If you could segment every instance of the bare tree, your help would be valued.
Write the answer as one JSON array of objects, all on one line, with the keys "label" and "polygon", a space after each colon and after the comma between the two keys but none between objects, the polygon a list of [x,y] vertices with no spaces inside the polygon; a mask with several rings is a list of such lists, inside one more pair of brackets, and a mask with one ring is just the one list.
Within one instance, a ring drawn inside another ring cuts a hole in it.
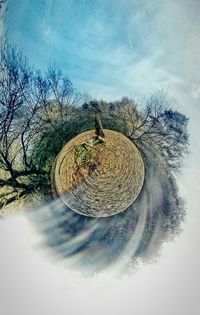
[{"label": "bare tree", "polygon": [[51,92],[51,99],[53,100],[54,104],[54,108],[55,108],[57,104],[58,110],[58,119],[64,120],[69,114],[73,114],[74,110],[74,106],[75,107],[81,103],[82,99],[82,94],[76,91],[73,86],[70,80],[65,76],[63,74],[61,70],[57,69],[55,65],[49,68],[46,76]]},{"label": "bare tree", "polygon": [[[3,41],[0,50],[0,189],[3,190],[1,206],[5,203],[9,203],[36,190],[41,188],[42,182],[49,178],[49,170],[53,159],[57,153],[57,146],[50,158],[48,158],[49,147],[57,141],[59,142],[59,149],[67,140],[67,136],[69,125],[73,129],[71,137],[84,129],[89,119],[93,122],[95,116],[100,115],[103,126],[106,119],[111,121],[110,129],[112,129],[112,123],[117,123],[117,130],[122,132],[132,141],[139,145],[146,145],[159,151],[172,167],[177,167],[181,155],[185,152],[188,141],[187,124],[189,119],[179,112],[171,110],[165,93],[152,96],[147,102],[143,110],[139,110],[135,101],[124,97],[120,101],[110,102],[91,100],[78,107],[85,98],[74,89],[71,81],[67,78],[55,67],[50,67],[46,73],[35,70],[29,66],[26,59],[20,51]],[[80,120],[84,126],[80,129]],[[102,128],[97,121],[98,129]],[[45,164],[48,159],[49,167]]]},{"label": "bare tree", "polygon": [[132,128],[131,132],[127,134],[130,139],[138,143],[145,142],[154,147],[161,152],[168,162],[169,166],[176,168],[180,163],[180,159],[187,150],[188,141],[189,137],[187,129],[188,119],[185,115],[171,109],[170,107],[170,103],[165,92],[161,91],[161,92],[152,96],[147,102],[145,109],[142,113],[137,113],[137,111],[132,109],[133,113],[129,110],[128,112],[130,117]]},{"label": "bare tree", "polygon": [[154,152],[159,151],[167,161],[170,167],[177,168],[180,163],[180,159],[185,152],[187,152],[188,138],[189,138],[187,130],[188,118],[184,115],[171,109],[171,102],[165,92],[161,91],[149,97],[150,98],[143,107],[139,107],[134,100],[124,97],[119,101],[115,101],[111,103],[107,103],[102,101],[94,101],[83,104],[83,110],[88,111],[92,110],[101,114],[102,122],[109,118],[111,121],[111,129],[112,127],[112,123],[117,123],[117,128],[127,136],[132,141],[139,145],[145,145],[154,148]]},{"label": "bare tree", "polygon": [[[47,74],[43,74],[39,71],[33,70],[28,64],[26,59],[20,51],[10,45],[6,41],[2,41],[0,52],[0,176],[0,187],[5,188],[12,188],[14,193],[5,201],[8,203],[13,201],[20,196],[25,195],[33,190],[37,189],[37,181],[31,181],[29,176],[45,176],[45,172],[39,158],[36,159],[35,152],[45,138],[46,132],[50,126],[57,126],[58,122],[68,119],[69,109],[73,112],[74,105],[78,100],[80,96],[73,89],[71,82],[62,75],[58,70],[51,68]],[[58,108],[58,114],[54,114]],[[11,191],[8,189],[9,195]]]},{"label": "bare tree", "polygon": [[[40,99],[41,97],[41,91],[36,92],[33,70],[28,66],[26,61],[21,52],[17,51],[15,47],[12,47],[5,42],[1,45],[0,58],[0,140],[0,167],[6,174],[6,179],[0,179],[0,187],[5,186],[11,186],[19,195],[19,189],[21,194],[29,191],[34,188],[27,182],[21,180],[21,177],[27,176],[33,174],[39,173],[39,169],[36,169],[29,156],[29,150],[32,139],[41,131],[42,125],[38,124],[38,120],[36,120],[36,115],[41,105]],[[13,195],[11,200],[13,200]]]}]

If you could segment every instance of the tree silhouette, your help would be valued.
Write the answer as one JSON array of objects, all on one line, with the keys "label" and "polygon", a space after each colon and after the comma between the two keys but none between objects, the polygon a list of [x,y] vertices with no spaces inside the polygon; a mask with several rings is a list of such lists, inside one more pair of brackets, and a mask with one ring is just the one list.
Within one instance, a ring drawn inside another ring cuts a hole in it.
[{"label": "tree silhouette", "polygon": [[97,101],[90,98],[84,103],[84,96],[75,90],[70,80],[56,67],[52,66],[44,73],[29,66],[27,61],[22,52],[3,40],[0,50],[0,170],[0,187],[3,191],[1,205],[7,204],[23,196],[41,190],[44,184],[49,187],[51,165],[57,154],[66,142],[79,133],[94,128],[94,117],[97,136],[105,137],[98,116],[100,117],[104,128],[115,130],[124,134],[140,148],[146,147],[150,151],[159,152],[170,168],[177,168],[180,164],[183,153],[187,151],[188,137],[187,126],[188,118],[177,111],[172,110],[166,94],[162,92],[154,95],[146,102],[145,106],[141,107],[133,100],[125,97],[118,101],[108,102],[101,100]]},{"label": "tree silhouette", "polygon": [[177,111],[173,111],[170,106],[171,106],[170,102],[166,94],[162,91],[151,96],[143,108],[139,111],[138,106],[134,100],[125,97],[118,101],[111,103],[107,103],[107,112],[105,109],[105,104],[103,104],[103,108],[101,110],[102,102],[99,103],[99,111],[101,111],[103,116],[109,117],[113,122],[118,123],[118,128],[132,141],[139,145],[146,145],[162,153],[163,157],[167,160],[170,167],[176,168],[180,166],[181,157],[187,152],[189,137],[187,129],[188,119],[185,115]]},{"label": "tree silhouette", "polygon": [[[10,198],[5,198],[5,203],[9,203],[13,201],[17,198],[25,195],[35,190],[40,186],[42,181],[39,177],[47,175],[43,167],[42,160],[36,158],[35,151],[42,141],[44,140],[47,129],[51,126],[63,122],[64,117],[68,117],[69,111],[72,116],[72,111],[70,108],[74,106],[74,101],[78,102],[79,95],[74,92],[71,82],[63,76],[61,72],[55,68],[51,67],[45,75],[40,72],[35,70],[29,66],[26,59],[23,55],[17,48],[10,45],[5,41],[2,41],[0,52],[0,155],[0,172],[5,175],[0,178],[0,187],[12,188],[13,195],[9,189],[7,189],[8,195],[12,195]],[[33,181],[34,175],[38,179]]]}]

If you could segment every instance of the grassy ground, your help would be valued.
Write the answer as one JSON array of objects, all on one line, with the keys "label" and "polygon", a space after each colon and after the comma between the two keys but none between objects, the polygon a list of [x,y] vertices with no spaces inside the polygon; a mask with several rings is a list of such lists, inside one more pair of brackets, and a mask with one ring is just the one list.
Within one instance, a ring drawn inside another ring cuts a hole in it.
[{"label": "grassy ground", "polygon": [[95,216],[108,216],[124,210],[135,200],[142,187],[144,176],[144,165],[140,153],[131,141],[119,133],[109,130],[105,130],[105,142],[94,143],[94,138],[95,134],[93,130],[81,134],[71,140],[61,151],[57,158],[53,172],[54,187],[58,194],[64,198],[69,193],[69,198],[66,198],[66,204],[73,209],[85,214]]}]

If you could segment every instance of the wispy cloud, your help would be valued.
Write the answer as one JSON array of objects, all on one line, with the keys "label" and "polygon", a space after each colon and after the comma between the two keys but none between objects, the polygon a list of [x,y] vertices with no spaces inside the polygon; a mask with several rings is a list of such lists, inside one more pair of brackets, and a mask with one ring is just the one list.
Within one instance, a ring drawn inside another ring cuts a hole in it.
[{"label": "wispy cloud", "polygon": [[198,64],[200,47],[199,35],[200,23],[198,16],[200,9],[200,2],[192,0],[189,6],[188,1],[162,1],[154,0],[150,2],[145,0],[139,1],[122,0],[98,1],[94,3],[89,1],[78,2],[74,0],[66,1],[58,1],[46,0],[43,5],[39,1],[29,2],[30,10],[23,10],[26,4],[25,0],[21,0],[19,9],[12,12],[12,2],[8,11],[10,17],[7,21],[13,31],[9,34],[10,38],[20,44],[35,66],[46,67],[49,62],[55,61],[72,80],[75,85],[82,90],[88,90],[94,97],[111,99],[125,95],[131,96],[146,97],[155,90],[163,88],[167,89],[181,101],[185,99],[185,90],[189,94],[192,100],[197,100],[199,96],[198,88],[200,84]]},{"label": "wispy cloud", "polygon": [[131,50],[132,49],[133,49],[132,39],[130,33],[128,33],[128,37]]}]

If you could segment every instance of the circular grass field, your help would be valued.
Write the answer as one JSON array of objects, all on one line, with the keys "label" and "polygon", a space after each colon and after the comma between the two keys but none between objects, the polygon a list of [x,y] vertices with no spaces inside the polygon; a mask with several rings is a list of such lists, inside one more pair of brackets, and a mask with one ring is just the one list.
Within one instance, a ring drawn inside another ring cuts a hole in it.
[{"label": "circular grass field", "polygon": [[59,196],[68,207],[80,214],[93,217],[105,217],[117,214],[125,210],[134,202],[141,191],[144,179],[144,164],[140,153],[137,148],[128,138],[117,132],[110,130],[104,130],[105,135],[105,139],[97,139],[94,129],[80,134],[68,142],[59,153],[55,161],[52,171],[52,189],[55,196]]}]

